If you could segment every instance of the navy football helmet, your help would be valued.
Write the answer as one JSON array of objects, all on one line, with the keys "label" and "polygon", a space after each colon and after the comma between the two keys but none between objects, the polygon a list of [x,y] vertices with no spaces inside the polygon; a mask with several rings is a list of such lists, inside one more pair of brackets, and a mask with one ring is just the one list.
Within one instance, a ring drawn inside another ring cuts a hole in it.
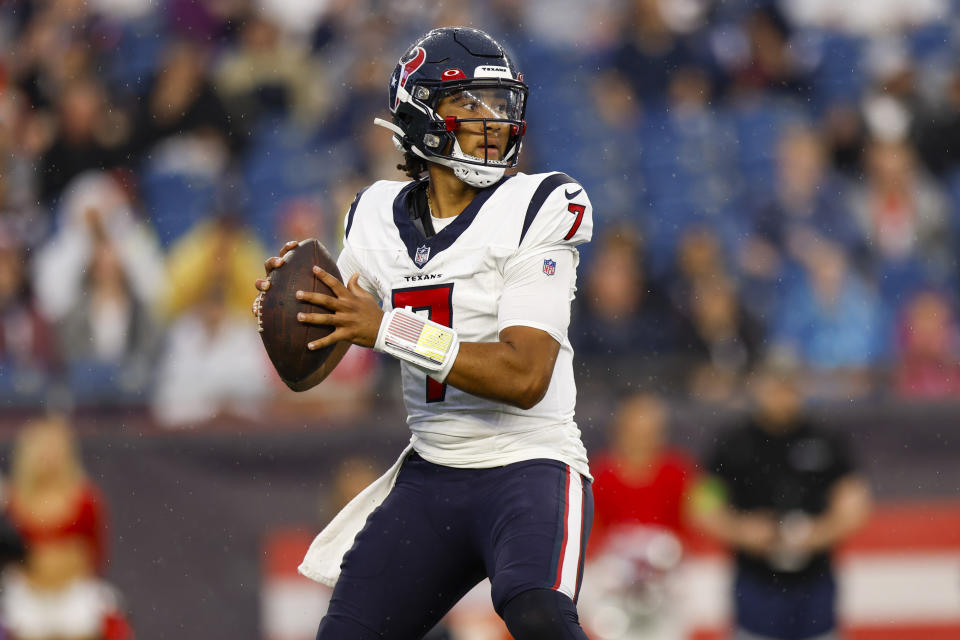
[{"label": "navy football helmet", "polygon": [[[497,182],[508,168],[516,166],[526,125],[524,119],[528,88],[504,48],[485,32],[473,28],[447,27],[432,30],[412,45],[400,60],[390,78],[389,107],[393,117],[392,123],[376,118],[375,123],[392,131],[394,143],[401,152],[411,152],[423,159],[450,167],[460,179],[471,186],[482,188]],[[507,125],[508,139],[503,157],[491,158],[486,150],[483,158],[465,154],[459,146],[455,133],[462,123],[479,122],[485,136],[491,124]],[[473,117],[439,116],[436,107],[447,97],[455,98]]]}]

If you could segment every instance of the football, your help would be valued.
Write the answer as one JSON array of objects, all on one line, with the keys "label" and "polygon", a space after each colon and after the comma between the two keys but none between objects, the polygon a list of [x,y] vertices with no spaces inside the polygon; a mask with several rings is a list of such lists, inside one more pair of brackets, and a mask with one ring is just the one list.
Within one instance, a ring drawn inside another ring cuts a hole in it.
[{"label": "football", "polygon": [[302,391],[316,384],[310,377],[325,363],[336,345],[313,351],[307,348],[307,343],[324,337],[334,330],[331,326],[305,324],[297,321],[298,312],[322,312],[318,307],[295,299],[297,290],[333,295],[331,291],[312,271],[314,264],[343,281],[334,259],[323,245],[315,239],[306,239],[283,256],[284,265],[269,274],[270,289],[259,294],[256,309],[258,329],[265,348],[274,367],[285,384],[294,391]]}]

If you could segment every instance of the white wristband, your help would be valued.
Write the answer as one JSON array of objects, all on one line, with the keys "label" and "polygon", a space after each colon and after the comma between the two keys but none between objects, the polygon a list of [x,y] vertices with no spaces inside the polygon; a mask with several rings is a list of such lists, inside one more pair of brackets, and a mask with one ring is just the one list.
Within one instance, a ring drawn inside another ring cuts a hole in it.
[{"label": "white wristband", "polygon": [[414,365],[439,382],[443,382],[451,369],[459,351],[459,340],[456,330],[427,319],[405,308],[397,308],[384,315],[378,333],[374,349],[388,354]]}]

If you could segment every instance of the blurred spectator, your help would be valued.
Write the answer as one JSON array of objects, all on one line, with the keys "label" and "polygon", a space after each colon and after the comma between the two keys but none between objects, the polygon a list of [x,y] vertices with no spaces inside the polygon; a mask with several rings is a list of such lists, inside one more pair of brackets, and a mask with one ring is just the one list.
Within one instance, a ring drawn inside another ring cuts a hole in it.
[{"label": "blurred spectator", "polygon": [[[879,363],[889,348],[885,314],[874,293],[860,277],[849,268],[847,257],[838,245],[826,240],[821,240],[808,247],[803,273],[787,282],[771,328],[771,346],[780,356],[799,361],[819,371],[844,370],[855,376],[865,372],[870,365]],[[842,394],[846,387],[836,386],[833,391]]]},{"label": "blurred spectator", "polygon": [[81,291],[82,296],[59,324],[58,329],[62,354],[70,371],[72,388],[84,403],[94,398],[85,397],[91,395],[102,402],[105,397],[116,398],[121,395],[142,394],[152,380],[153,368],[161,336],[152,308],[135,296],[117,250],[103,235],[96,239]]},{"label": "blurred spectator", "polygon": [[805,127],[791,127],[783,133],[777,146],[776,185],[771,198],[756,205],[751,213],[753,231],[743,244],[739,258],[740,266],[748,276],[769,283],[783,276],[784,261],[801,261],[813,243],[824,237],[838,243],[848,255],[862,262],[866,248],[863,234],[846,205],[846,185],[830,171],[825,147],[818,133]]},{"label": "blurred spectator", "polygon": [[262,273],[264,257],[269,255],[256,236],[241,223],[231,211],[227,210],[210,219],[201,221],[171,247],[167,260],[167,280],[163,308],[168,318],[173,318],[205,300],[213,287],[217,288],[226,314],[249,314],[252,300],[249,283]]},{"label": "blurred spectator", "polygon": [[49,418],[27,424],[18,435],[12,458],[9,515],[26,544],[27,552],[22,568],[5,576],[0,605],[5,623],[15,638],[26,640],[55,638],[74,639],[99,637],[111,640],[132,637],[114,589],[101,579],[107,563],[105,542],[107,529],[103,501],[98,489],[85,475],[70,426],[63,419]]},{"label": "blurred spectator", "polygon": [[685,36],[673,28],[667,20],[664,10],[666,4],[657,0],[634,0],[628,3],[616,23],[622,30],[619,42],[612,56],[611,65],[632,82],[634,92],[643,105],[664,106],[668,86],[673,73],[680,68],[695,64],[696,60],[695,51]]},{"label": "blurred spectator", "polygon": [[195,293],[199,296],[170,326],[164,353],[161,357],[152,405],[154,419],[163,426],[174,428],[196,427],[219,417],[231,419],[256,420],[264,403],[272,392],[271,383],[275,380],[249,309],[252,296],[247,296],[246,308],[240,313],[228,303],[224,289],[225,284],[216,274],[197,270],[190,275],[202,283]]},{"label": "blurred spectator", "polygon": [[16,55],[10,56],[10,69],[13,80],[26,95],[32,107],[43,110],[57,103],[57,97],[71,81],[91,75],[95,67],[93,60],[100,43],[94,33],[94,25],[89,4],[84,2],[58,1],[41,3],[31,2],[19,3],[26,6],[15,7],[12,12],[22,20],[22,30],[16,49]]},{"label": "blurred spectator", "polygon": [[694,287],[700,283],[727,279],[729,271],[721,242],[715,230],[705,225],[689,227],[682,235],[678,243],[674,271],[675,277],[672,294],[676,299],[675,303],[681,308],[687,308],[686,300]]},{"label": "blurred spectator", "polygon": [[711,402],[725,402],[738,392],[742,377],[753,365],[757,358],[764,338],[762,328],[738,297],[737,287],[730,276],[718,235],[707,226],[692,227],[682,235],[678,246],[674,280],[671,292],[672,303],[682,316],[684,322],[676,328],[681,334],[683,367],[688,371],[683,384],[694,399]]},{"label": "blurred spectator", "polygon": [[14,396],[43,398],[42,392],[60,372],[61,362],[55,336],[49,324],[40,312],[33,296],[26,266],[26,250],[17,243],[14,234],[0,227],[0,388],[5,396]]},{"label": "blurred spectator", "polygon": [[150,381],[160,338],[160,328],[156,320],[157,300],[162,286],[164,259],[155,235],[149,225],[138,218],[121,183],[111,173],[87,172],[74,179],[64,192],[58,216],[56,233],[38,250],[34,265],[40,305],[48,319],[55,325],[59,349],[64,361],[68,381],[74,400],[86,404],[98,404],[133,399],[144,391]]},{"label": "blurred spectator", "polygon": [[906,142],[873,140],[867,148],[865,179],[852,193],[851,202],[857,222],[868,239],[877,260],[882,263],[895,263],[913,259],[922,261],[928,268],[930,275],[943,274],[952,266],[950,232],[948,225],[947,203],[942,190],[935,185],[918,165],[914,149]]},{"label": "blurred spectator", "polygon": [[68,183],[76,176],[88,170],[97,169],[103,170],[114,167],[122,158],[122,146],[126,141],[126,132],[120,124],[111,118],[114,113],[102,86],[92,78],[81,78],[69,82],[58,96],[57,109],[57,127],[55,136],[43,154],[40,164],[40,192],[45,202],[53,202]]},{"label": "blurred spectator", "polygon": [[13,455],[9,502],[10,515],[27,544],[31,557],[26,566],[27,572],[36,572],[36,580],[42,584],[59,585],[76,577],[104,573],[107,561],[106,545],[107,527],[102,498],[98,489],[85,474],[71,426],[63,418],[50,418],[28,423],[19,433]]},{"label": "blurred spectator", "polygon": [[687,306],[688,320],[691,332],[688,337],[686,358],[689,364],[688,390],[692,398],[708,402],[727,402],[735,399],[741,390],[741,382],[755,364],[762,352],[763,333],[759,323],[755,321],[737,296],[737,289],[731,281],[720,278],[713,281],[700,280],[690,291]]},{"label": "blurred spectator", "polygon": [[766,366],[753,380],[754,415],[720,436],[705,457],[705,472],[711,475],[696,490],[692,515],[700,528],[736,552],[736,565],[733,596],[735,637],[794,640],[832,637],[840,625],[836,618],[836,584],[830,551],[864,523],[870,510],[870,491],[844,442],[835,434],[817,426],[805,417],[792,372],[780,366]]},{"label": "blurred spectator", "polygon": [[241,132],[231,120],[211,81],[205,75],[208,54],[201,45],[182,40],[171,45],[165,52],[163,64],[150,84],[146,95],[140,102],[130,149],[137,156],[149,153],[155,145],[176,136],[191,136],[215,147],[238,150],[244,141]]},{"label": "blurred spectator", "polygon": [[75,178],[64,193],[56,222],[58,231],[37,251],[34,268],[38,301],[46,317],[55,322],[65,320],[68,313],[82,305],[84,296],[89,293],[90,268],[96,259],[104,258],[97,252],[112,251],[118,270],[123,274],[131,301],[146,309],[154,308],[158,301],[163,281],[163,255],[151,227],[139,218],[122,186],[110,173],[89,172]]},{"label": "blurred spectator", "polygon": [[652,393],[635,393],[618,403],[610,425],[609,442],[605,450],[593,456],[592,470],[595,505],[594,521],[589,544],[593,552],[599,553],[620,533],[639,527],[661,529],[679,538],[687,536],[686,507],[687,493],[694,479],[695,464],[687,454],[670,446],[668,441],[669,409],[664,400]]},{"label": "blurred spectator", "polygon": [[235,119],[259,120],[264,116],[293,116],[299,124],[312,126],[328,110],[330,95],[326,68],[309,56],[309,51],[284,36],[277,25],[253,9],[241,26],[237,47],[224,53],[218,63],[216,73],[217,86]]},{"label": "blurred spectator", "polygon": [[28,148],[29,141],[30,119],[23,96],[15,90],[0,90],[0,226],[5,234],[10,234],[27,246],[34,246],[49,230],[50,222],[45,210],[39,206],[36,174],[32,149]]},{"label": "blurred spectator", "polygon": [[686,637],[676,601],[675,570],[680,561],[684,543],[689,531],[687,518],[689,493],[695,480],[695,464],[684,452],[670,448],[667,443],[668,409],[663,400],[654,394],[639,393],[626,398],[617,407],[611,427],[611,440],[606,451],[595,457],[591,466],[594,477],[594,517],[581,607],[585,623],[595,638],[680,640]]},{"label": "blurred spectator", "polygon": [[797,56],[797,50],[790,41],[791,29],[775,3],[762,3],[759,7],[750,12],[738,27],[744,32],[740,35],[746,42],[738,47],[730,46],[720,50],[718,57],[727,77],[728,91],[735,97],[755,97],[762,94],[772,95],[779,94],[802,100],[810,93],[811,78],[802,58]]},{"label": "blurred spectator", "polygon": [[598,240],[593,250],[594,259],[583,275],[583,290],[575,302],[577,332],[573,337],[578,355],[606,365],[629,364],[633,372],[663,368],[680,347],[678,329],[681,318],[672,306],[668,296],[658,283],[649,279],[644,265],[640,237],[629,227],[609,228]]},{"label": "blurred spectator", "polygon": [[895,388],[900,395],[915,399],[956,397],[960,392],[960,331],[955,311],[946,297],[932,290],[918,292],[905,306],[897,328],[898,346],[898,358],[895,370]]}]

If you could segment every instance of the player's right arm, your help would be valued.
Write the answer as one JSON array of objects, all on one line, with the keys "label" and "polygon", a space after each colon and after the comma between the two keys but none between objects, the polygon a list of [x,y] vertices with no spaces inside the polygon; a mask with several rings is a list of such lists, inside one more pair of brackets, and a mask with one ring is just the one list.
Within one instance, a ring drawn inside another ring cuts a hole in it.
[{"label": "player's right arm", "polygon": [[[501,331],[497,342],[459,342],[446,376],[442,381],[474,395],[502,402],[525,409],[532,407],[543,397],[549,385],[560,345],[547,331],[527,326],[508,326]],[[316,293],[306,293],[304,300],[335,312],[305,314],[301,321],[310,323],[332,325],[335,331],[311,344],[311,348],[322,348],[335,343],[351,343],[374,348],[381,332],[384,314],[375,298],[358,284],[359,275],[355,273],[345,285],[330,274],[321,271],[318,276],[333,292],[333,296]],[[418,322],[418,316],[410,313],[408,320]]]}]

